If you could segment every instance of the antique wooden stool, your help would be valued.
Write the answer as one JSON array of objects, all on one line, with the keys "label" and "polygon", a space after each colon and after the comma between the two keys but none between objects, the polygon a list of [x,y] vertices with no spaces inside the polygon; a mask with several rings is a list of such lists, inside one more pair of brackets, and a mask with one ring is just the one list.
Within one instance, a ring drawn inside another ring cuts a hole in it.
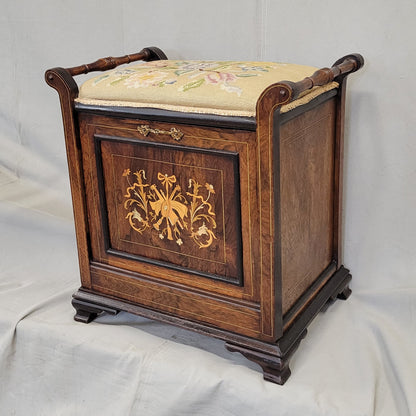
[{"label": "antique wooden stool", "polygon": [[[239,352],[262,367],[265,379],[282,385],[290,374],[288,361],[305,335],[308,324],[331,299],[348,297],[351,276],[341,261],[341,207],[343,132],[346,76],[363,66],[363,58],[356,54],[343,57],[330,68],[319,69],[300,65],[259,62],[168,60],[161,50],[152,46],[136,54],[117,58],[103,58],[91,64],[66,69],[54,68],[46,72],[46,82],[58,91],[62,110],[74,211],[82,287],[72,296],[76,321],[89,322],[102,312],[115,314],[120,310],[173,324],[225,340],[228,350]],[[79,89],[72,76],[93,71],[108,72],[87,81]],[[106,71],[123,64],[140,60],[144,62]]]}]

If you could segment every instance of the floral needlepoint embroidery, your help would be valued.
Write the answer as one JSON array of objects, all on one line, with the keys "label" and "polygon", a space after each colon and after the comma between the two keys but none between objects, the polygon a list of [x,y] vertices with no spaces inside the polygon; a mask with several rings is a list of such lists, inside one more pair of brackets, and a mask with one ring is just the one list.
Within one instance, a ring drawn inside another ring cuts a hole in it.
[{"label": "floral needlepoint embroidery", "polygon": [[[267,88],[283,80],[297,82],[311,76],[318,68],[308,66],[271,62],[237,61],[161,60],[140,63],[119,68],[84,82],[80,87],[77,102],[89,105],[113,106],[147,108],[156,108],[172,111],[233,116],[256,117],[258,99]],[[282,105],[281,112],[287,112],[298,106],[303,105],[324,92],[335,88],[339,85],[335,81],[325,86],[312,88],[309,92],[296,99]]]},{"label": "floral needlepoint embroidery", "polygon": [[160,71],[147,71],[149,72],[135,74],[125,79],[124,84],[129,88],[133,88],[146,87],[154,85],[157,85],[166,78],[168,74]]},{"label": "floral needlepoint embroidery", "polygon": [[131,172],[128,168],[123,171],[122,176],[127,178],[128,186],[126,192],[124,206],[128,212],[126,216],[131,227],[140,234],[153,229],[157,231],[160,240],[174,241],[179,247],[187,243],[183,239],[186,235],[200,248],[205,248],[210,246],[216,237],[213,230],[217,227],[214,209],[210,201],[211,195],[215,194],[214,185],[205,183],[205,195],[200,192],[204,187],[192,178],[188,180],[188,191],[184,195],[175,175],[158,173],[157,178],[162,187],[147,183],[145,170],[141,169],[133,174],[136,179],[132,184],[130,180]]},{"label": "floral needlepoint embroidery", "polygon": [[240,96],[243,92],[242,86],[238,85],[239,79],[250,77],[257,77],[269,71],[272,67],[269,65],[248,65],[240,62],[226,61],[153,61],[140,64],[135,67],[131,67],[114,71],[112,75],[104,75],[94,80],[92,85],[96,86],[102,83],[106,83],[110,86],[117,86],[121,84],[128,88],[133,88],[162,87],[176,84],[180,84],[177,88],[178,91],[185,92],[204,86],[210,86],[213,88],[218,88],[229,93],[234,93]]}]

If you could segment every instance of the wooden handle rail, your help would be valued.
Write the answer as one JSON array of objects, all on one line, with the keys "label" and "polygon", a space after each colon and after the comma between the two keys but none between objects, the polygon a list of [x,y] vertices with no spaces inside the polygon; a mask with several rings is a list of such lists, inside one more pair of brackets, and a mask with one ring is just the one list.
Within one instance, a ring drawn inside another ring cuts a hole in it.
[{"label": "wooden handle rail", "polygon": [[65,69],[71,74],[69,75],[74,76],[82,74],[86,74],[93,71],[104,71],[115,68],[120,65],[140,60],[149,61],[161,59],[167,59],[166,55],[158,48],[154,47],[149,47],[144,49],[138,53],[119,57],[107,57],[99,59],[95,62]]},{"label": "wooden handle rail", "polygon": [[282,87],[280,91],[280,101],[285,104],[299,97],[300,94],[307,90],[317,86],[322,86],[334,81],[340,80],[348,74],[356,71],[362,67],[364,63],[363,57],[359,54],[351,54],[337,60],[331,68],[323,68],[318,70],[309,77],[297,82],[285,81],[278,84]]},{"label": "wooden handle rail", "polygon": [[141,60],[148,61],[168,59],[162,50],[156,47],[146,47],[138,53],[119,57],[108,57],[99,59],[96,61],[91,63],[69,68],[65,68],[59,67],[50,69],[45,72],[45,80],[52,88],[56,89],[62,102],[64,96],[68,94],[71,104],[78,95],[78,86],[73,77],[77,75],[84,74],[95,71],[105,71],[116,67],[123,64]]}]

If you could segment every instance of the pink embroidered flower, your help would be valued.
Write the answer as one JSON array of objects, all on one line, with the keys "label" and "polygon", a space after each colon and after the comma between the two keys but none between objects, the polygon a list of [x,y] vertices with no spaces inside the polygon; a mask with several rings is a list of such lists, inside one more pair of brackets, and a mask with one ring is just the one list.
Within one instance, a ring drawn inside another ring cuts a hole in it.
[{"label": "pink embroidered flower", "polygon": [[231,82],[235,81],[237,78],[234,74],[230,73],[218,72],[209,72],[205,77],[207,82],[214,84],[224,83]]}]

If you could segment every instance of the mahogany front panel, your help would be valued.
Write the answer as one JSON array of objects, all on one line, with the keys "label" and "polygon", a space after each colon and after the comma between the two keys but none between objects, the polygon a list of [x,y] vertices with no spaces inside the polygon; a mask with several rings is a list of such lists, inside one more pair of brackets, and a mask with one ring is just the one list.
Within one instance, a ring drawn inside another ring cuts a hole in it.
[{"label": "mahogany front panel", "polygon": [[[262,291],[261,266],[254,260],[259,257],[260,226],[257,187],[258,153],[256,132],[240,130],[208,128],[103,116],[79,113],[88,218],[90,224],[91,266],[91,290],[123,299],[190,319],[207,322],[215,326],[262,339],[270,339],[271,329],[262,320]],[[180,130],[184,135],[178,140],[168,134],[172,128]],[[146,135],[139,131],[143,125],[152,131]]]},{"label": "mahogany front panel", "polygon": [[183,268],[192,273],[222,280],[239,285],[243,284],[242,270],[240,201],[239,190],[238,155],[230,152],[211,151],[207,153],[197,149],[174,146],[114,137],[96,136],[97,159],[102,161],[102,167],[99,171],[104,187],[102,196],[106,204],[109,233],[108,246],[114,256],[128,254],[140,260],[156,261],[170,268]]}]

